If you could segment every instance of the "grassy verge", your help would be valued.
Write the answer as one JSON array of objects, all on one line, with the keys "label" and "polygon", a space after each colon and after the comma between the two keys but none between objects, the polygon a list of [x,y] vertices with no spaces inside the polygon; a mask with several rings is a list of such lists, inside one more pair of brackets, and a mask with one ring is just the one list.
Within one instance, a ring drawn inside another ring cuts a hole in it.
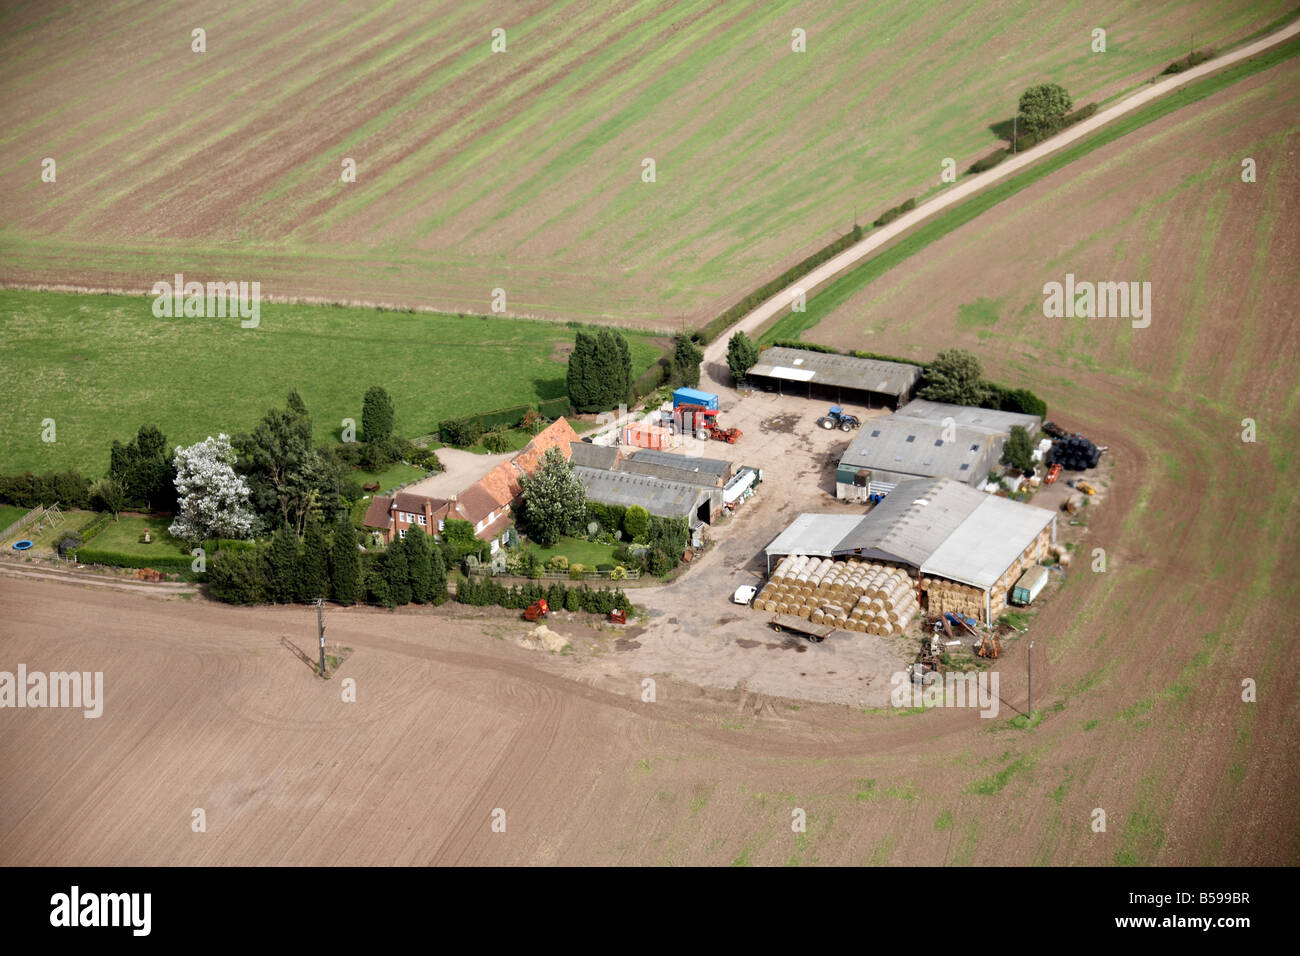
[{"label": "grassy verge", "polygon": [[1256,74],[1300,53],[1300,41],[1298,37],[1186,87],[1112,122],[1079,142],[929,220],[892,246],[858,265],[814,294],[807,304],[807,312],[782,314],[761,333],[760,342],[766,344],[782,339],[795,339],[839,308],[873,281],[933,243],[1017,193],[1094,151],[1158,119],[1201,100],[1245,78]]}]

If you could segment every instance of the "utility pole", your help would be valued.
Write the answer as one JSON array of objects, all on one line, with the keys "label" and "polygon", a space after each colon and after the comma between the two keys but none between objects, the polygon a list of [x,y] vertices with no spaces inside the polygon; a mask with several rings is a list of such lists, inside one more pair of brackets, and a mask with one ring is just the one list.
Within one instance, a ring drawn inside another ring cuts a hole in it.
[{"label": "utility pole", "polygon": [[320,663],[320,677],[326,678],[325,641],[325,626],[323,620],[323,606],[324,602],[323,598],[317,598],[315,602],[318,614],[318,632]]},{"label": "utility pole", "polygon": [[1028,721],[1032,723],[1032,651],[1034,644],[1032,640],[1029,645],[1028,660],[1028,695],[1029,699],[1028,714]]}]

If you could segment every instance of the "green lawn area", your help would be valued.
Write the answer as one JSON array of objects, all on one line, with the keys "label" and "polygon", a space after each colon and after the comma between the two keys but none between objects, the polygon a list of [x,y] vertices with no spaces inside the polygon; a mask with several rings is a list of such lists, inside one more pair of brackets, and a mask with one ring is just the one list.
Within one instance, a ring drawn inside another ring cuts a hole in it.
[{"label": "green lawn area", "polygon": [[[152,517],[136,515],[120,515],[116,521],[110,521],[106,528],[87,543],[86,548],[142,555],[157,555],[182,556],[188,554],[190,549],[185,543],[171,536],[167,530],[173,519],[169,517]],[[140,540],[146,528],[150,530],[152,541],[147,544]]]},{"label": "green lawn area", "polygon": [[[5,342],[6,367],[22,379],[0,408],[0,473],[77,468],[95,478],[106,471],[111,439],[128,440],[142,423],[158,424],[171,445],[192,443],[211,435],[251,430],[270,406],[282,406],[289,388],[296,388],[308,406],[319,443],[336,441],[346,417],[360,425],[364,392],[372,385],[383,385],[393,397],[396,409],[395,434],[413,437],[434,432],[442,419],[564,396],[566,360],[559,347],[571,344],[576,330],[559,323],[495,318],[491,321],[443,314],[386,312],[357,308],[262,303],[260,326],[244,330],[237,319],[153,317],[150,296],[83,295],[0,289],[0,337]],[[660,351],[649,334],[627,332],[637,375],[657,361]],[[42,442],[43,420],[56,422],[56,441]]]},{"label": "green lawn area", "polygon": [[529,542],[526,546],[535,552],[543,562],[560,553],[568,558],[570,564],[579,563],[592,568],[601,563],[617,564],[612,555],[616,547],[593,542],[578,538],[567,537],[561,539],[554,547],[543,548]]},{"label": "green lawn area", "polygon": [[14,540],[31,539],[35,544],[29,553],[47,554],[53,551],[58,538],[66,531],[79,529],[89,523],[96,515],[94,511],[63,510],[64,521],[39,533],[33,533],[37,525],[33,524],[19,534],[10,536],[2,545],[7,550],[12,552],[11,545]]},{"label": "green lawn area", "polygon": [[363,486],[377,481],[380,485],[380,493],[384,493],[401,484],[423,477],[427,474],[423,469],[402,463],[397,462],[378,472],[370,471],[360,468],[352,470],[351,477]]},{"label": "green lawn area", "polygon": [[12,505],[0,505],[0,530],[8,527],[28,513],[31,509],[24,507]]}]

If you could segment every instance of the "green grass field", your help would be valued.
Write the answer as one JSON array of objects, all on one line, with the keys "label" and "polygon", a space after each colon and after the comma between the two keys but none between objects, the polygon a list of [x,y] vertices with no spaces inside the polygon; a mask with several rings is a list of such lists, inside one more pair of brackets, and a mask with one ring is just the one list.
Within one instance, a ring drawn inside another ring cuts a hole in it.
[{"label": "green grass field", "polygon": [[[509,312],[665,326],[706,319],[774,273],[879,212],[935,186],[944,156],[964,166],[998,142],[990,127],[1008,119],[1023,88],[1048,79],[1063,83],[1079,102],[1105,99],[1144,81],[1195,44],[1220,47],[1260,30],[1289,12],[1289,0],[1134,0],[1043,6],[1034,0],[865,4],[848,0],[772,0],[529,4],[392,0],[367,9],[235,0],[208,18],[209,53],[190,54],[189,35],[166,16],[126,22],[113,6],[0,12],[0,54],[20,80],[0,107],[0,192],[7,200],[0,240],[0,278],[140,289],[175,271],[262,282],[265,293],[426,304],[450,311],[487,311],[491,288],[506,288]],[[42,157],[58,158],[58,181],[44,184],[37,174]],[[488,32],[496,24],[509,33],[506,53],[491,53]],[[1107,29],[1107,51],[1092,52],[1091,31]],[[344,157],[357,162],[356,182],[340,180]],[[658,163],[655,183],[640,180],[645,157]],[[792,52],[793,29],[806,30],[806,53]],[[34,89],[51,108],[28,108]]]},{"label": "green grass field", "polygon": [[566,537],[550,548],[543,548],[533,544],[528,545],[543,562],[556,555],[563,555],[568,559],[570,564],[581,563],[587,568],[592,568],[601,563],[616,564],[612,556],[615,547],[578,538]]},{"label": "green grass field", "polygon": [[[87,544],[87,548],[148,556],[152,555],[181,556],[188,555],[190,549],[185,543],[171,536],[167,530],[173,519],[169,517],[158,518],[139,515],[119,515],[116,521],[110,521],[106,527]],[[146,527],[150,532],[152,541],[146,544],[141,540]]]},{"label": "green grass field", "polygon": [[31,509],[24,507],[0,504],[0,530],[7,528],[27,514]]},{"label": "green grass field", "polygon": [[[563,396],[566,360],[559,347],[573,343],[574,330],[558,323],[386,312],[355,308],[263,304],[259,328],[242,329],[237,319],[154,318],[150,298],[0,290],[0,334],[3,338],[9,393],[0,410],[0,473],[74,467],[96,477],[107,470],[111,439],[129,440],[142,423],[158,423],[172,445],[251,429],[270,406],[283,404],[289,388],[297,388],[310,410],[318,442],[335,440],[346,417],[354,420],[360,433],[363,394],[370,385],[383,385],[395,400],[397,434],[413,437],[435,431],[440,419]],[[651,335],[627,332],[637,374],[651,366],[661,353]],[[41,441],[46,418],[55,420],[55,442]]]}]

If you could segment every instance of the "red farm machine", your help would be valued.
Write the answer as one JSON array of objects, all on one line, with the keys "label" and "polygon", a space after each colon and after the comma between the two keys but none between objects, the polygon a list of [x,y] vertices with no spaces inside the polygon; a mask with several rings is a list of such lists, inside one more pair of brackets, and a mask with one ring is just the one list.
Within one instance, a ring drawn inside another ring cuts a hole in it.
[{"label": "red farm machine", "polygon": [[710,439],[734,444],[743,436],[739,428],[724,428],[718,425],[717,420],[718,411],[698,404],[682,404],[673,409],[671,414],[674,426],[678,433],[698,437],[706,437]]}]

